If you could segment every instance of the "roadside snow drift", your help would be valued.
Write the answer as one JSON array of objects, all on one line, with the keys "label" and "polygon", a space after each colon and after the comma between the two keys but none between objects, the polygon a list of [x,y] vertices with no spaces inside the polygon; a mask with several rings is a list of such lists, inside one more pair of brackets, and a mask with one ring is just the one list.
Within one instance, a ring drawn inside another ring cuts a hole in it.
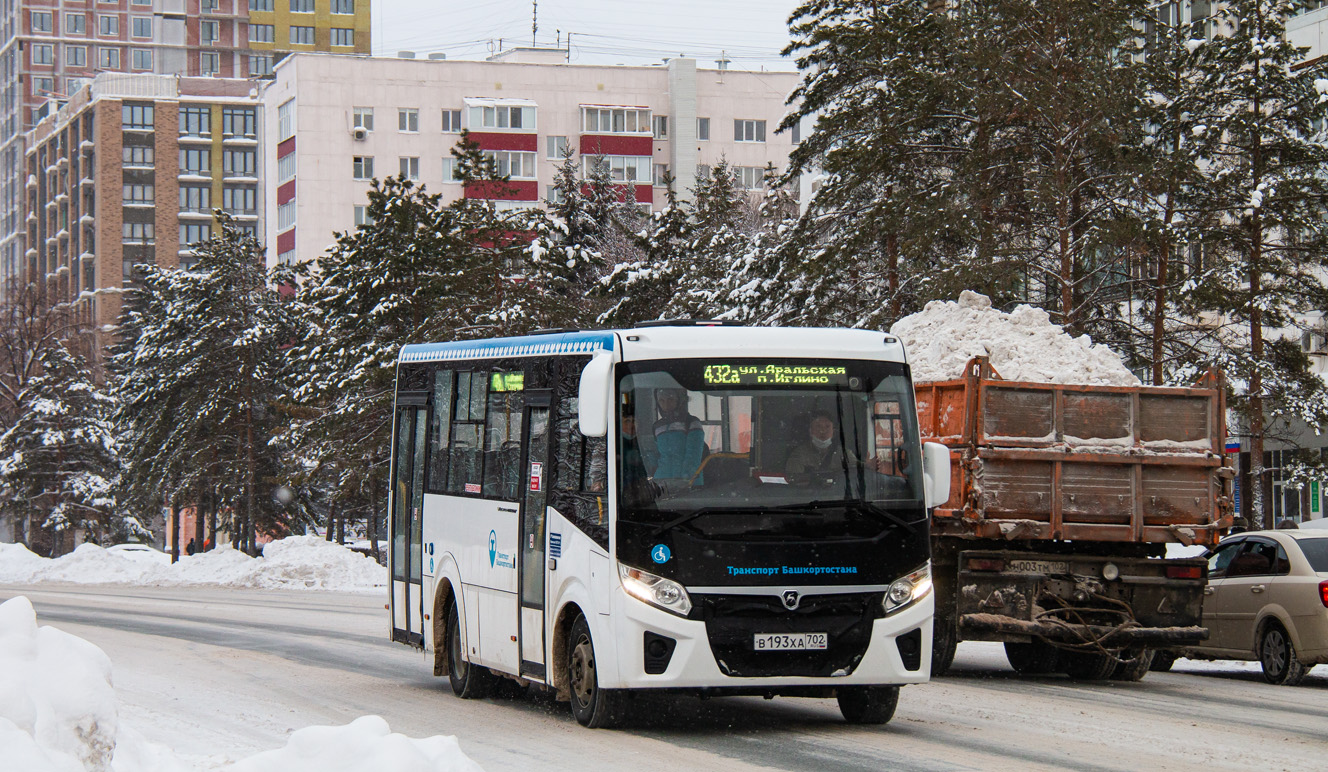
[{"label": "roadside snow drift", "polygon": [[[33,772],[187,772],[196,767],[166,747],[150,743],[130,727],[121,725],[111,679],[111,661],[99,647],[50,626],[37,627],[34,609],[26,597],[19,596],[0,605],[0,769]],[[481,767],[462,753],[454,736],[436,736],[418,740],[391,732],[386,722],[378,716],[364,716],[343,727],[317,726],[295,731],[284,748],[260,753],[223,769],[241,772],[481,772]],[[205,767],[216,770],[213,759]]]},{"label": "roadside snow drift", "polygon": [[900,319],[890,331],[905,344],[914,380],[918,382],[953,380],[963,377],[964,366],[974,356],[987,356],[1001,377],[1007,380],[1071,384],[1133,386],[1141,383],[1106,345],[1093,344],[1087,335],[1073,338],[1052,322],[1046,311],[1022,304],[1008,314],[992,308],[989,297],[965,290],[956,301],[931,301],[920,312]]},{"label": "roadside snow drift", "polygon": [[18,544],[0,544],[0,583],[16,584],[46,582],[61,582],[85,584],[128,584],[162,586],[207,585],[261,589],[305,589],[350,592],[376,592],[387,585],[386,569],[370,558],[316,536],[294,536],[266,544],[261,557],[253,558],[226,545],[211,551],[183,557],[174,565],[131,559],[92,544],[82,544],[70,554],[54,559],[40,558]]}]

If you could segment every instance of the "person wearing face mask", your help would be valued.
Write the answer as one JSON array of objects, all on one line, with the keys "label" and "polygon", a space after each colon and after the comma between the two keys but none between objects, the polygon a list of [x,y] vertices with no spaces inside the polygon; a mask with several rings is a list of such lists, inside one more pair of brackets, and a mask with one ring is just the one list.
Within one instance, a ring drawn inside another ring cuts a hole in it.
[{"label": "person wearing face mask", "polygon": [[786,462],[785,471],[794,480],[805,481],[821,473],[843,472],[844,462],[842,443],[837,441],[835,434],[836,425],[832,417],[823,411],[814,413],[808,426],[808,438],[793,449]]}]

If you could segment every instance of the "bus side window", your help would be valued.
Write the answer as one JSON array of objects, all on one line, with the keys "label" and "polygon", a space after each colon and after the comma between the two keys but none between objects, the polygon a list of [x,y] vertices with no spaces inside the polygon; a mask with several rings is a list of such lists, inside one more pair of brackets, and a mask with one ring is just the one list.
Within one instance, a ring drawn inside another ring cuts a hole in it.
[{"label": "bus side window", "polygon": [[483,495],[510,501],[517,500],[521,475],[520,466],[524,396],[522,389],[523,380],[521,371],[495,372],[491,375],[486,433]]},{"label": "bus side window", "polygon": [[603,548],[608,549],[607,443],[605,438],[586,438],[579,432],[577,409],[577,391],[580,369],[587,360],[575,359],[562,362],[556,406],[554,430],[554,474],[550,494],[550,505]]},{"label": "bus side window", "polygon": [[454,380],[453,371],[440,368],[434,372],[433,391],[433,403],[429,433],[429,451],[428,492],[433,493],[445,493],[449,462]]},{"label": "bus side window", "polygon": [[447,490],[449,493],[472,494],[482,494],[483,448],[483,435],[487,389],[487,373],[458,372],[455,403],[455,414],[451,434],[451,448]]}]

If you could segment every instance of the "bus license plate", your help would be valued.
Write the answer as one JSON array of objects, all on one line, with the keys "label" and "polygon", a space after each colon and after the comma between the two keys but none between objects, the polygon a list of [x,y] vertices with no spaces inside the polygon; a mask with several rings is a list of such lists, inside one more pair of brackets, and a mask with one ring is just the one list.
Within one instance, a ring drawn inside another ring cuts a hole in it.
[{"label": "bus license plate", "polygon": [[759,651],[806,650],[822,650],[828,647],[828,633],[799,633],[797,634],[754,634],[754,650]]},{"label": "bus license plate", "polygon": [[1046,575],[1065,574],[1069,573],[1069,562],[1057,561],[1031,560],[1010,560],[1007,564],[1007,570],[1011,572],[1042,574]]}]

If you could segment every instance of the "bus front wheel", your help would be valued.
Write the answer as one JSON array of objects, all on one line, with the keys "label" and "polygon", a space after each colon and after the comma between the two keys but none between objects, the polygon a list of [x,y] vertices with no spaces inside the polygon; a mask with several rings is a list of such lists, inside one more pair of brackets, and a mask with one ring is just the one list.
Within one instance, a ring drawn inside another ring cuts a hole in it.
[{"label": "bus front wheel", "polygon": [[569,634],[567,649],[567,674],[571,695],[571,706],[574,716],[579,723],[589,728],[606,728],[614,726],[622,719],[628,695],[624,691],[601,689],[598,684],[597,660],[589,627],[584,616],[579,616],[574,623]]},{"label": "bus front wheel", "polygon": [[900,686],[887,686],[885,687],[844,687],[837,690],[837,699],[842,715],[849,724],[884,724],[890,721],[895,712],[899,698]]},{"label": "bus front wheel", "polygon": [[461,640],[459,614],[457,603],[453,599],[450,604],[447,618],[448,632],[449,680],[454,694],[463,699],[475,699],[487,696],[491,690],[494,679],[491,673],[485,668],[473,665],[467,661]]}]

